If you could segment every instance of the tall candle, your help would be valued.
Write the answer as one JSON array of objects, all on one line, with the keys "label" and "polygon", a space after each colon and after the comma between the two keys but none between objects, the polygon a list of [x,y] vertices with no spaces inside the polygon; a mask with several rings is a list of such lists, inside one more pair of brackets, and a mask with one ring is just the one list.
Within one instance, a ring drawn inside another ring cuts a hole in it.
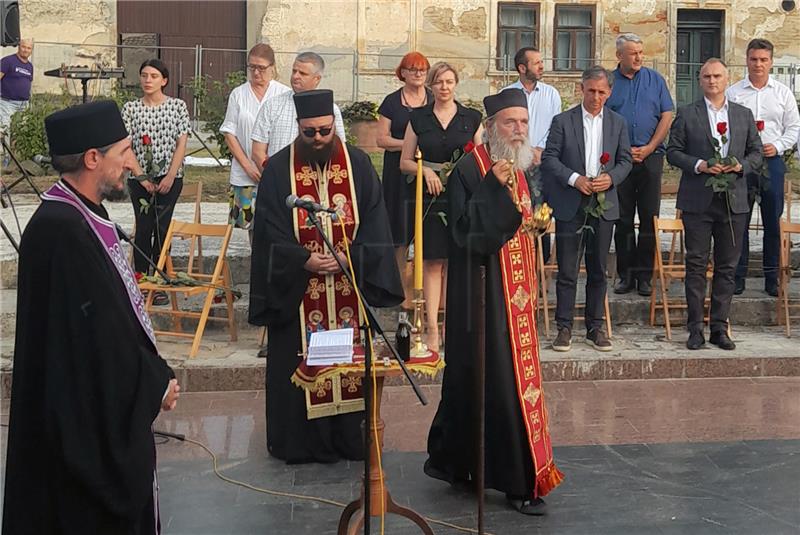
[{"label": "tall candle", "polygon": [[414,259],[414,290],[422,290],[423,286],[423,231],[422,227],[423,213],[423,166],[422,153],[418,147],[414,155],[417,161],[417,175],[416,184],[415,207]]}]

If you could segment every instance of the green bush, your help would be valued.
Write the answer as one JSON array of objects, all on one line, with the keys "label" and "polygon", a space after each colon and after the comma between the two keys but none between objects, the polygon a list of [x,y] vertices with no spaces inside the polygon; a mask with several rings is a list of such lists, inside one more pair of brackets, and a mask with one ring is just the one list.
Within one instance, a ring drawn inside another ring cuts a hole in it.
[{"label": "green bush", "polygon": [[232,90],[246,81],[246,75],[244,71],[228,72],[224,81],[214,80],[208,75],[191,80],[191,86],[197,101],[196,115],[199,120],[205,123],[206,132],[210,134],[205,140],[217,143],[222,158],[231,158],[232,156],[226,144],[224,135],[218,131],[224,120],[227,107],[228,98]]},{"label": "green bush", "polygon": [[345,106],[341,111],[343,120],[346,125],[350,125],[354,122],[361,121],[378,121],[378,106],[374,102],[368,101],[357,101]]},{"label": "green bush", "polygon": [[72,97],[68,94],[45,94],[33,94],[26,109],[13,115],[10,128],[12,147],[18,159],[27,160],[38,154],[45,155],[49,153],[44,124],[45,117],[56,111],[63,109],[72,104]]}]

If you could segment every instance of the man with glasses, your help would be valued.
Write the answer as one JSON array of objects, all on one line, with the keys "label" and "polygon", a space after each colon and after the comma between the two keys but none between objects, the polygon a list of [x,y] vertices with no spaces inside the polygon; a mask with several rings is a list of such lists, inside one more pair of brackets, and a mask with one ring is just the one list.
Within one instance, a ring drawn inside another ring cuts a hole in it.
[{"label": "man with glasses", "polygon": [[[323,58],[314,52],[302,52],[295,58],[290,81],[292,92],[287,92],[265,102],[258,114],[251,135],[252,141],[251,158],[260,171],[264,168],[266,161],[279,151],[293,142],[298,135],[297,116],[293,96],[302,92],[316,89],[322,78],[325,66]],[[343,140],[347,139],[340,109],[334,103],[333,108],[336,134]]]},{"label": "man with glasses", "polygon": [[[330,391],[330,398],[309,397],[289,380],[299,364],[298,354],[305,354],[312,332],[335,329],[345,325],[362,325],[364,320],[353,289],[302,208],[288,209],[284,201],[291,195],[337,210],[337,220],[320,213],[323,228],[335,246],[340,261],[347,263],[343,242],[347,240],[356,280],[362,295],[370,305],[380,307],[396,306],[403,301],[403,291],[396,263],[381,184],[368,156],[336,135],[333,94],[330,90],[313,90],[295,94],[293,100],[299,134],[293,142],[270,158],[263,172],[256,203],[251,271],[249,322],[268,327],[268,363],[266,375],[267,443],[269,454],[290,463],[313,462],[334,462],[340,459],[362,460],[364,453],[360,426],[364,415],[360,385],[337,385],[338,392]],[[353,334],[355,348],[364,347],[361,335],[357,329]]]}]

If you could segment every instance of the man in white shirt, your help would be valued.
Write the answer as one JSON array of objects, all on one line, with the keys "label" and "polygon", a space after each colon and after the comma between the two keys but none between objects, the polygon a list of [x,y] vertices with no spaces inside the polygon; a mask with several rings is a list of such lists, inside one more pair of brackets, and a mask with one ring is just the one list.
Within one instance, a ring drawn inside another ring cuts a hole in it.
[{"label": "man in white shirt", "polygon": [[[252,158],[259,170],[263,170],[266,160],[294,141],[299,134],[293,94],[311,90],[318,88],[324,72],[325,64],[321,56],[313,52],[302,52],[295,58],[290,81],[292,91],[280,95],[265,102],[256,119],[251,136],[252,140]],[[346,140],[344,125],[339,107],[334,103],[335,131],[342,141]]]},{"label": "man in white shirt", "polygon": [[[542,201],[547,201],[546,193],[543,188],[540,169],[541,159],[546,143],[552,119],[562,111],[562,105],[560,95],[556,88],[541,81],[544,73],[544,63],[540,51],[534,47],[523,47],[516,52],[514,59],[519,80],[502,89],[501,91],[511,88],[521,89],[526,96],[529,119],[528,128],[528,140],[533,149],[533,164],[528,172],[532,183],[539,185],[539,192]],[[545,263],[549,260],[550,252],[550,236],[546,233],[543,237],[543,255]],[[533,198],[535,203],[540,199]],[[536,195],[532,190],[531,194]]]},{"label": "man in white shirt", "polygon": [[[775,298],[778,294],[777,278],[779,258],[779,223],[784,207],[783,199],[785,167],[782,155],[796,143],[800,134],[800,116],[795,98],[790,88],[770,76],[770,70],[773,64],[773,43],[764,39],[752,39],[747,48],[748,76],[728,89],[727,96],[730,101],[746,107],[752,112],[763,144],[764,166],[747,175],[750,209],[749,223],[756,194],[760,195],[760,208],[764,227],[763,240],[763,266],[766,293]],[[746,224],[743,235],[743,247],[736,271],[735,294],[740,294],[744,291],[749,257],[749,230]]]},{"label": "man in white shirt", "polygon": [[[585,313],[586,343],[598,351],[611,351],[613,347],[603,327],[604,305],[607,287],[606,266],[615,221],[619,218],[618,188],[633,167],[627,125],[623,117],[605,106],[613,84],[612,74],[597,64],[583,72],[581,86],[583,97],[581,104],[555,117],[551,125],[542,159],[541,172],[556,223],[556,245],[558,268],[556,291],[556,320],[558,332],[552,346],[555,351],[570,351],[580,259],[584,256],[587,276]],[[588,214],[587,207],[598,207],[598,193],[603,193],[606,205],[599,217]]]}]

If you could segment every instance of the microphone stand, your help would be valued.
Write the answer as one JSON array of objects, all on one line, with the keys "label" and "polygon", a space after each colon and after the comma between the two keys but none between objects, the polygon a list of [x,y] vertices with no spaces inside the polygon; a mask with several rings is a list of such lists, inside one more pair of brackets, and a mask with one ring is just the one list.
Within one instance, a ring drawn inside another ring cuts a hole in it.
[{"label": "microphone stand", "polygon": [[[368,321],[360,327],[364,330],[365,352],[364,399],[365,403],[364,464],[364,491],[363,503],[364,525],[364,534],[369,535],[371,519],[370,508],[370,450],[372,438],[372,387],[371,383],[372,365],[372,356],[370,340],[373,331],[381,336],[405,375],[422,405],[427,405],[427,400],[422,391],[393,345],[389,341],[375,314],[363,294],[358,291]],[[308,218],[316,228],[328,248],[333,254],[340,269],[353,288],[358,288],[356,282],[345,265],[338,256],[330,240],[324,231],[315,211],[307,210]]]}]

